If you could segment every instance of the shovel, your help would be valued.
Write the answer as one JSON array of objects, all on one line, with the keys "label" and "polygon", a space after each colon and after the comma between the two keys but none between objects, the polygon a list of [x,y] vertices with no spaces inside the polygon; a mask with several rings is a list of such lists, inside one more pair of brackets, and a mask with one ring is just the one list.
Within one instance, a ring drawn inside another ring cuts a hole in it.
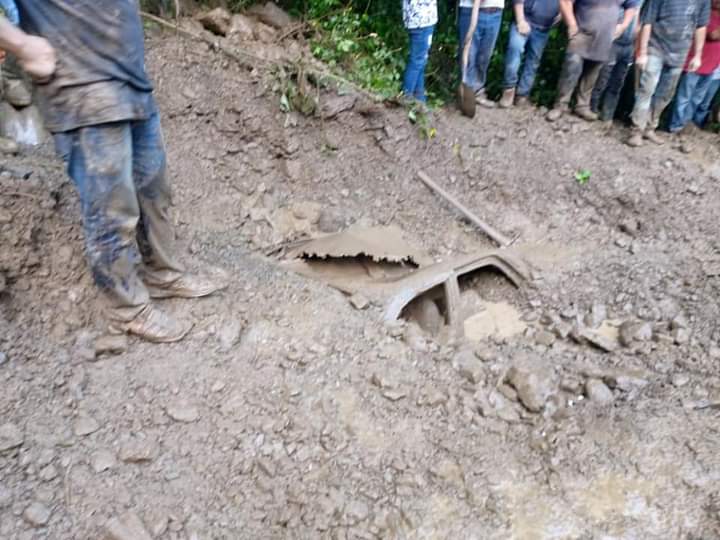
[{"label": "shovel", "polygon": [[464,115],[471,118],[475,117],[476,107],[475,94],[473,89],[465,83],[466,73],[469,62],[469,57],[472,41],[477,24],[480,4],[482,0],[474,0],[472,8],[470,24],[464,41],[462,53],[461,65],[461,82],[458,91],[459,107]]}]

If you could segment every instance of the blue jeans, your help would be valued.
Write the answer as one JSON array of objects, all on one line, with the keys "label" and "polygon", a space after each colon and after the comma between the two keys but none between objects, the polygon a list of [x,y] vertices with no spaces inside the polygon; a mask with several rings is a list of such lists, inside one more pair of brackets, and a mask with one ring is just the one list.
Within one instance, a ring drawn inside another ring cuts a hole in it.
[{"label": "blue jeans", "polygon": [[[488,68],[496,43],[502,20],[502,10],[486,10],[480,9],[477,25],[471,44],[467,69],[462,81],[477,93],[485,88]],[[460,7],[458,17],[458,32],[460,48],[460,54],[461,74],[463,69],[462,62],[462,50],[465,42],[465,38],[470,26],[471,8]]]},{"label": "blue jeans", "polygon": [[656,129],[660,120],[662,113],[672,100],[680,77],[682,73],[682,67],[678,67],[665,65],[662,58],[650,53],[645,69],[639,75],[639,82],[635,96],[635,103],[631,117],[634,127],[642,131],[649,129]]},{"label": "blue jeans", "polygon": [[614,44],[609,61],[602,68],[591,97],[591,109],[599,114],[601,120],[613,120],[628,73],[634,61],[634,46]]},{"label": "blue jeans", "polygon": [[179,277],[183,269],[172,257],[171,250],[174,235],[169,217],[170,189],[165,176],[166,158],[159,117],[156,111],[148,120],[118,122],[91,126],[55,134],[56,149],[63,160],[79,194],[85,235],[86,254],[96,284],[109,300],[111,318],[130,320],[149,302],[149,294],[140,276],[138,267],[142,262],[143,280],[157,284],[171,282]]},{"label": "blue jeans", "polygon": [[[532,27],[529,34],[523,35],[519,32],[515,23],[513,23],[510,30],[509,40],[506,52],[503,87],[507,89],[517,87],[517,96],[528,96],[532,88],[541,58],[549,37],[549,30],[544,31]],[[521,75],[518,77],[523,54],[525,54]]]},{"label": "blue jeans", "polygon": [[686,72],[682,77],[678,89],[673,107],[669,128],[669,132],[677,132],[684,128],[691,120],[699,127],[703,126],[709,114],[713,98],[720,87],[720,80],[713,80],[713,75],[702,75]]},{"label": "blue jeans", "polygon": [[413,97],[422,102],[426,101],[425,90],[425,70],[429,56],[429,52],[432,41],[434,26],[418,28],[408,30],[410,40],[409,57],[403,78],[403,94]]}]

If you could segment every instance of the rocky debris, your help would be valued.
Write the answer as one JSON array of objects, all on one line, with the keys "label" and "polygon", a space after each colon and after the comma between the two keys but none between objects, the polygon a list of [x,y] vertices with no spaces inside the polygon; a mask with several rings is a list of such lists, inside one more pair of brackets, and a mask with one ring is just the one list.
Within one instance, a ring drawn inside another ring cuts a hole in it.
[{"label": "rocky debris", "polygon": [[274,2],[269,1],[262,5],[258,4],[253,5],[247,12],[256,17],[264,23],[274,28],[280,29],[284,28],[292,23],[292,18]]},{"label": "rocky debris", "polygon": [[503,394],[496,390],[492,390],[485,396],[480,393],[476,394],[477,406],[481,415],[487,418],[496,418],[509,423],[516,423],[520,421],[520,415],[515,405],[507,398]]},{"label": "rocky debris", "polygon": [[406,309],[407,318],[414,321],[425,331],[432,335],[437,335],[444,323],[444,319],[436,303],[431,299],[425,296],[420,296],[409,305]]},{"label": "rocky debris", "polygon": [[381,389],[381,395],[385,398],[392,402],[396,402],[403,399],[407,396],[406,392],[400,389]]},{"label": "rocky debris", "polygon": [[227,35],[230,29],[232,18],[231,14],[221,6],[210,11],[198,15],[197,20],[201,23],[204,28],[213,33],[223,36]]},{"label": "rocky debris", "polygon": [[39,479],[44,482],[49,482],[55,479],[58,475],[57,469],[54,465],[50,464],[41,469],[38,474]]},{"label": "rocky debris", "polygon": [[119,516],[110,519],[104,526],[104,536],[103,540],[152,540],[152,537],[139,517],[133,512],[128,512]]},{"label": "rocky debris", "polygon": [[253,20],[246,16],[241,14],[232,15],[230,24],[227,33],[228,37],[234,37],[241,40],[252,40],[254,37],[254,24]]},{"label": "rocky debris", "polygon": [[555,343],[556,339],[556,335],[548,331],[544,330],[540,330],[535,334],[534,338],[536,343],[543,346],[547,347],[551,347]]},{"label": "rocky debris", "polygon": [[128,348],[128,339],[126,335],[105,335],[107,336],[102,336],[96,339],[94,345],[94,352],[96,357],[98,357],[106,354],[113,355],[117,355],[125,353]]},{"label": "rocky debris", "polygon": [[223,326],[218,335],[218,339],[220,343],[220,348],[223,352],[227,352],[233,349],[240,340],[242,329],[242,323],[238,320],[234,320]]},{"label": "rocky debris", "polygon": [[24,435],[18,426],[12,423],[7,423],[0,426],[0,453],[21,446],[24,441]]},{"label": "rocky debris", "polygon": [[683,373],[679,373],[675,374],[671,377],[671,384],[676,387],[682,387],[686,385],[691,381],[689,375]]},{"label": "rocky debris", "polygon": [[27,523],[36,528],[45,526],[49,522],[52,512],[49,508],[42,503],[37,501],[30,504],[24,511],[22,515],[23,518]]},{"label": "rocky debris", "polygon": [[321,102],[319,112],[322,118],[327,120],[333,118],[342,112],[348,111],[353,108],[357,100],[357,94],[346,94],[331,97]]},{"label": "rocky debris", "polygon": [[615,370],[604,374],[601,378],[610,388],[617,389],[628,392],[643,388],[649,384],[649,381],[645,373],[637,370]]},{"label": "rocky debris", "polygon": [[618,348],[618,343],[614,340],[600,333],[583,326],[572,329],[571,337],[578,343],[587,343],[605,352],[613,352]]},{"label": "rocky debris", "polygon": [[673,329],[671,333],[673,339],[676,345],[680,345],[687,344],[690,340],[690,333],[688,329],[684,328],[678,328]]},{"label": "rocky debris", "polygon": [[619,230],[633,237],[637,236],[641,228],[641,223],[637,219],[633,218],[626,218],[619,223]]},{"label": "rocky debris", "polygon": [[154,460],[159,451],[158,445],[155,440],[148,438],[131,437],[122,444],[119,453],[120,460],[127,463],[139,463],[148,462]]},{"label": "rocky debris", "polygon": [[95,473],[100,473],[110,469],[116,465],[116,458],[114,454],[106,450],[98,450],[92,454],[90,461],[91,467]]},{"label": "rocky debris", "polygon": [[607,308],[604,304],[594,303],[591,307],[590,311],[586,315],[584,321],[586,325],[590,328],[595,329],[599,328],[604,321],[608,318]]},{"label": "rocky debris", "polygon": [[167,406],[166,412],[170,418],[178,422],[187,423],[191,423],[196,421],[200,418],[198,408],[182,401],[178,401]]},{"label": "rocky debris", "polygon": [[453,459],[448,458],[442,460],[435,466],[430,471],[434,477],[458,488],[462,488],[464,485],[464,474],[460,465]]},{"label": "rocky debris", "polygon": [[549,398],[556,394],[557,390],[557,386],[550,371],[540,366],[532,366],[527,364],[514,366],[508,371],[507,377],[507,381],[516,391],[520,401],[530,412],[541,412]]},{"label": "rocky debris", "polygon": [[[253,32],[254,38],[260,43],[261,47],[257,52],[265,52],[269,54],[261,54],[262,57],[279,59],[284,56],[287,51],[278,45],[272,46],[277,34],[274,28],[261,22],[255,24]],[[272,49],[278,52],[275,54],[271,54]]]},{"label": "rocky debris", "polygon": [[368,308],[370,304],[369,300],[361,294],[357,293],[350,296],[350,302],[352,306],[356,309],[360,310],[364,310]]},{"label": "rocky debris", "polygon": [[11,506],[13,498],[12,493],[8,488],[1,484],[0,485],[0,509],[2,509]]},{"label": "rocky debris", "polygon": [[611,390],[606,384],[599,380],[595,379],[588,379],[585,384],[585,394],[590,401],[598,404],[603,405],[613,402],[614,396]]},{"label": "rocky debris", "polygon": [[4,137],[0,137],[0,154],[16,154],[20,151],[20,147],[17,142],[9,138]]},{"label": "rocky debris", "polygon": [[472,384],[476,384],[480,382],[484,379],[484,365],[472,349],[464,349],[457,353],[453,361],[455,368],[460,375]]},{"label": "rocky debris", "polygon": [[73,431],[75,435],[80,437],[89,435],[93,433],[99,429],[100,425],[97,420],[90,416],[86,414],[80,414],[76,419],[73,425]]},{"label": "rocky debris", "polygon": [[626,347],[630,347],[636,342],[643,342],[650,341],[653,336],[653,328],[651,323],[639,321],[626,321],[619,327],[619,339],[621,344]]}]

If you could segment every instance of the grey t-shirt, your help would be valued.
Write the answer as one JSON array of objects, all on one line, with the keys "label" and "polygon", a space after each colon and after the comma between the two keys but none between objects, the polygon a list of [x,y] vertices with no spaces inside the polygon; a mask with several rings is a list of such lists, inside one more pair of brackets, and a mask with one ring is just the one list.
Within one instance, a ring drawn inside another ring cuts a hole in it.
[{"label": "grey t-shirt", "polygon": [[37,85],[47,128],[52,132],[68,131],[85,126],[121,121],[147,118],[154,110],[153,89],[145,71],[143,32],[137,0],[17,0],[20,16],[20,26],[28,33],[45,37],[56,50],[58,62],[56,71],[49,83]]},{"label": "grey t-shirt", "polygon": [[711,0],[646,0],[641,17],[642,25],[651,24],[652,28],[648,49],[649,53],[662,57],[665,63],[670,66],[676,67],[684,65],[696,30],[707,25],[710,18]]},{"label": "grey t-shirt", "polygon": [[552,26],[559,13],[559,0],[513,0],[513,5],[523,4],[524,12],[527,21],[533,27],[541,31],[549,30]]},{"label": "grey t-shirt", "polygon": [[612,46],[614,32],[622,10],[634,9],[639,6],[641,0],[574,0],[574,11],[580,32],[569,42],[568,50],[588,60],[604,62],[608,60]]}]

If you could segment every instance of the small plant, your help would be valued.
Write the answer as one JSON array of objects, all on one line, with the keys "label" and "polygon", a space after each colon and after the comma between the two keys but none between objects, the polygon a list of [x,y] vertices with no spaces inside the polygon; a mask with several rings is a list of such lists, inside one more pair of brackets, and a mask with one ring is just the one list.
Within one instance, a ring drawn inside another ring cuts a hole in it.
[{"label": "small plant", "polygon": [[587,184],[590,179],[592,174],[589,170],[585,169],[581,169],[575,173],[575,180],[579,183],[577,184],[583,185]]}]

